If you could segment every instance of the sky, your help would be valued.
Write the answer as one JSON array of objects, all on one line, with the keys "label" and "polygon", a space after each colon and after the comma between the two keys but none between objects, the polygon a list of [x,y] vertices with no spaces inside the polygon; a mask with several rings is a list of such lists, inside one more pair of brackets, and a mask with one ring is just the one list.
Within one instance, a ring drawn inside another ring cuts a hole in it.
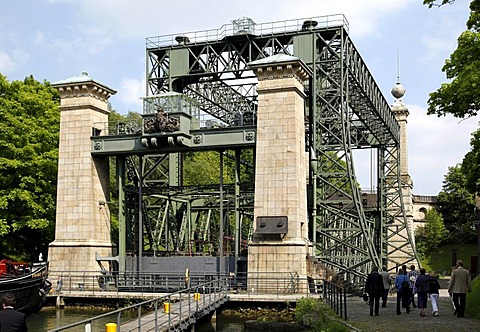
[{"label": "sky", "polygon": [[[4,2],[0,11],[0,73],[10,81],[21,80],[30,75],[40,81],[56,82],[86,72],[95,80],[117,91],[109,100],[116,111],[125,114],[130,111],[141,112],[141,98],[146,95],[145,80],[146,62],[145,41],[147,37],[222,28],[225,24],[242,17],[248,17],[257,23],[262,23],[343,14],[349,23],[349,35],[390,105],[395,101],[390,92],[397,81],[397,74],[406,91],[403,101],[409,109],[408,126],[408,156],[409,172],[414,184],[413,192],[417,195],[437,195],[441,190],[447,169],[459,163],[470,149],[470,136],[478,127],[478,116],[463,120],[450,117],[426,116],[428,95],[447,81],[441,69],[445,61],[456,48],[458,36],[464,31],[469,13],[469,0],[458,0],[452,5],[429,9],[419,0],[294,0],[239,0],[235,1],[215,0],[178,0],[174,1],[156,0],[18,0]],[[369,157],[360,156],[354,161],[362,189],[370,187]]]}]

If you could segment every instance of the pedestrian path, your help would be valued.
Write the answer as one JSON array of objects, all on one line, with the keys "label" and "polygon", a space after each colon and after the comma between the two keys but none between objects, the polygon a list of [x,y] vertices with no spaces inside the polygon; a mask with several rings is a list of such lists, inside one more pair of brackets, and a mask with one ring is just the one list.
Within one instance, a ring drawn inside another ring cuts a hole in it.
[{"label": "pedestrian path", "polygon": [[386,309],[380,306],[380,311],[379,316],[369,316],[369,306],[365,303],[361,297],[354,296],[347,299],[347,304],[348,318],[347,322],[363,332],[403,332],[407,331],[436,332],[448,332],[452,331],[457,332],[470,331],[468,332],[480,331],[480,320],[468,318],[458,318],[453,315],[453,306],[446,290],[440,290],[439,304],[439,317],[433,317],[431,313],[431,305],[429,300],[427,309],[429,314],[425,317],[420,317],[419,313],[419,309],[412,309],[408,315],[402,307],[402,315],[396,315],[396,294],[389,296]]}]

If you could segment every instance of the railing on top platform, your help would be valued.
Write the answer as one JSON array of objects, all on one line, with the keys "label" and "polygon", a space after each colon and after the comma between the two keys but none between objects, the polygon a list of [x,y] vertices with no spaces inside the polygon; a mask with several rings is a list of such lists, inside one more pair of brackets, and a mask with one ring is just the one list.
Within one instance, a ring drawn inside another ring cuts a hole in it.
[{"label": "railing on top platform", "polygon": [[312,17],[299,19],[280,21],[261,23],[258,24],[249,18],[244,17],[234,21],[230,24],[224,24],[220,29],[215,29],[192,32],[186,32],[181,35],[175,34],[156,36],[146,38],[146,49],[152,49],[170,46],[180,44],[193,44],[219,41],[229,36],[234,36],[240,34],[252,34],[258,36],[266,36],[285,33],[288,32],[305,30],[305,22],[308,21],[316,22],[316,27],[324,29],[341,27],[342,25],[347,32],[349,28],[349,23],[343,14],[336,14],[317,17]]}]

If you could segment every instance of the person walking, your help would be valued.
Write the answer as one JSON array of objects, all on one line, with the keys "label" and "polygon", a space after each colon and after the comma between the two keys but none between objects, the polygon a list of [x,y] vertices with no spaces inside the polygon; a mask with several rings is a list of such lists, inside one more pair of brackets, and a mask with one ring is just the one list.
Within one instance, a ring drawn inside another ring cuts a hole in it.
[{"label": "person walking", "polygon": [[382,307],[385,308],[386,306],[387,301],[391,283],[392,279],[391,275],[390,274],[387,270],[387,268],[388,267],[384,266],[382,271],[379,273],[382,277],[383,281],[382,302]]},{"label": "person walking", "polygon": [[440,285],[438,281],[438,276],[435,276],[431,275],[429,279],[429,290],[428,292],[432,307],[432,315],[435,317],[439,316],[438,315],[438,302]]},{"label": "person walking", "polygon": [[454,305],[456,309],[457,318],[464,317],[465,312],[466,300],[466,293],[471,291],[471,280],[469,271],[463,268],[463,260],[458,260],[456,265],[457,267],[452,272],[448,290],[448,292],[452,294]]},{"label": "person walking", "polygon": [[416,277],[415,286],[417,294],[417,301],[418,307],[420,310],[420,314],[421,318],[426,316],[427,302],[427,294],[429,290],[429,285],[430,277],[426,275],[426,270],[423,268],[420,269],[420,274]]},{"label": "person walking", "polygon": [[409,303],[410,295],[410,290],[408,277],[404,269],[400,269],[397,274],[394,281],[397,292],[397,296],[396,311],[397,315],[401,315],[401,307],[405,308],[407,313],[411,312],[410,311]]},{"label": "person walking", "polygon": [[[453,295],[449,290],[448,292],[454,311],[454,315],[455,317],[457,313],[457,309],[453,300]],[[452,267],[450,276],[452,275],[453,269],[454,271],[457,267],[456,265]],[[448,290],[450,283],[450,279],[447,283],[447,288]]]},{"label": "person walking", "polygon": [[382,276],[378,272],[378,267],[374,266],[371,273],[367,277],[365,287],[365,291],[369,296],[369,300],[370,316],[372,316],[375,311],[375,316],[379,316],[379,306],[380,298],[382,294],[383,290],[383,280]]},{"label": "person walking", "polygon": [[14,309],[16,304],[16,300],[15,296],[11,293],[6,293],[1,299],[3,310],[0,311],[0,332],[26,332],[28,331],[26,323],[26,319],[25,314],[18,311]]},{"label": "person walking", "polygon": [[415,265],[411,265],[410,267],[410,271],[408,271],[407,275],[409,280],[410,290],[410,295],[409,304],[411,304],[413,308],[416,308],[417,306],[415,303],[415,295],[416,291],[415,286],[415,282],[418,274],[416,270],[415,269]]}]

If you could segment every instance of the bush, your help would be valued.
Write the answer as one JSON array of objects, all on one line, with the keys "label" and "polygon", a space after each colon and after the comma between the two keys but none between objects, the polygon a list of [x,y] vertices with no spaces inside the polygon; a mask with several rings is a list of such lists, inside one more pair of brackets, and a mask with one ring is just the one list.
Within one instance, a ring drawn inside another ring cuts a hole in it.
[{"label": "bush", "polygon": [[305,314],[315,314],[319,315],[322,311],[322,304],[323,303],[318,300],[311,298],[302,298],[297,302],[295,310],[295,321],[298,323],[302,323],[304,318]]},{"label": "bush", "polygon": [[297,303],[295,311],[295,320],[298,324],[302,324],[305,316],[307,315],[315,317],[311,327],[313,332],[347,332],[351,330],[346,326],[341,323],[330,318],[336,316],[331,309],[322,301],[317,299],[309,298],[301,298]]},{"label": "bush", "polygon": [[466,314],[470,317],[478,319],[480,319],[480,278],[478,277],[477,277],[473,280],[472,285],[472,292],[471,292],[467,294],[466,307]]}]

